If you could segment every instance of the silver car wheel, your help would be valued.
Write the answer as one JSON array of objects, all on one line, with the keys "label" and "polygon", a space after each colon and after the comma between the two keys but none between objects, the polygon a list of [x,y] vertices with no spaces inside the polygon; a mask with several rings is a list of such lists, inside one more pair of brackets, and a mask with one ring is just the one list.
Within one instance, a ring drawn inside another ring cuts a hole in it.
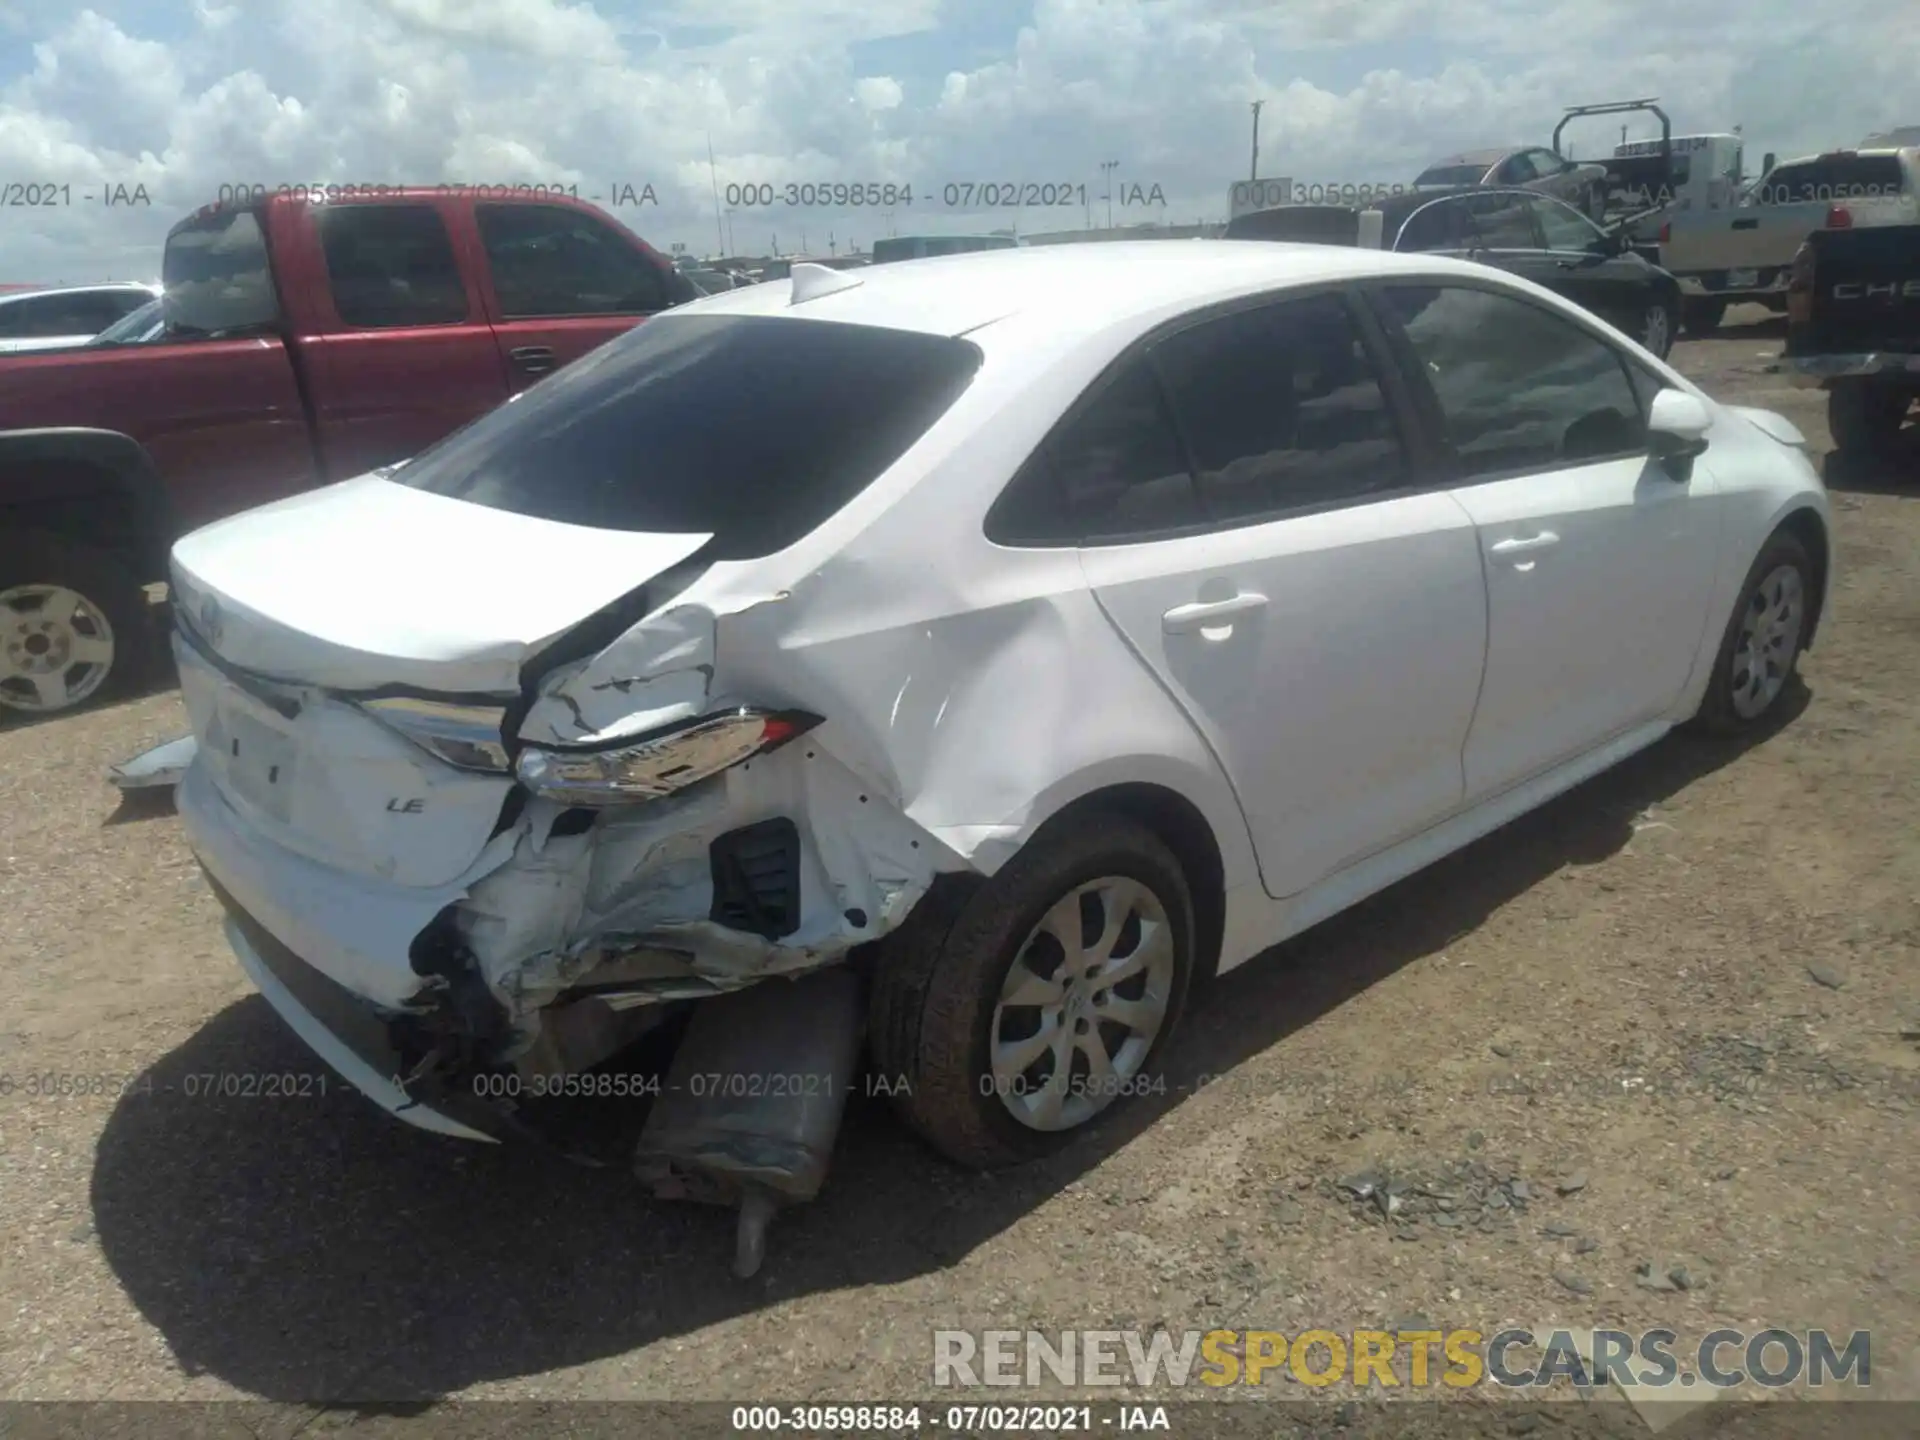
[{"label": "silver car wheel", "polygon": [[1649,306],[1643,317],[1641,342],[1644,348],[1656,356],[1664,358],[1670,350],[1672,341],[1672,327],[1670,314],[1666,306],[1656,303]]},{"label": "silver car wheel", "polygon": [[1731,704],[1737,716],[1750,721],[1765,712],[1777,699],[1792,672],[1803,637],[1805,617],[1804,588],[1800,571],[1790,564],[1774,568],[1755,589],[1742,615],[1731,664]]},{"label": "silver car wheel", "polygon": [[1005,1107],[1024,1127],[1058,1132],[1080,1126],[1129,1091],[1165,1022],[1175,975],[1175,942],[1163,904],[1145,884],[1127,877],[1105,876],[1077,886],[1052,905],[1020,946],[1002,986],[989,1031],[991,1082]]},{"label": "silver car wheel", "polygon": [[50,713],[78,706],[97,692],[112,672],[116,648],[113,629],[103,610],[77,591],[58,585],[22,585],[0,592],[0,706],[33,713]]}]

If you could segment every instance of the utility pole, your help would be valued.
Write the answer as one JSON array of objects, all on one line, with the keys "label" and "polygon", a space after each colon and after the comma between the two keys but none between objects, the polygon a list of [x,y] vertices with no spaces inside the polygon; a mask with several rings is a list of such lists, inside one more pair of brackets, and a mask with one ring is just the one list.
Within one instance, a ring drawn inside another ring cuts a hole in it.
[{"label": "utility pole", "polygon": [[1107,227],[1109,231],[1113,226],[1112,199],[1112,175],[1120,162],[1115,160],[1100,163],[1105,181],[1107,211]]},{"label": "utility pole", "polygon": [[717,245],[723,253],[726,249],[726,239],[722,219],[720,197],[710,131],[707,134],[707,145],[709,156],[710,178],[715,209]]},{"label": "utility pole", "polygon": [[1260,115],[1264,102],[1259,100],[1251,101],[1252,127],[1251,157],[1249,181],[1258,181],[1259,125]]}]

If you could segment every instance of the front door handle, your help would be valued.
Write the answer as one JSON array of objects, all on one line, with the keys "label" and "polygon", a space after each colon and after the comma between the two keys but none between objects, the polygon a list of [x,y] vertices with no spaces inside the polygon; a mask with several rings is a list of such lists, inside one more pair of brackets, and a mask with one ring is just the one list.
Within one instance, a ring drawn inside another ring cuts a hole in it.
[{"label": "front door handle", "polygon": [[1530,537],[1509,539],[1497,542],[1490,546],[1490,553],[1503,558],[1529,554],[1551,548],[1559,544],[1559,537],[1554,532],[1544,531]]},{"label": "front door handle", "polygon": [[538,346],[522,346],[509,350],[509,357],[518,369],[529,374],[543,374],[553,369],[555,361],[554,351],[550,347]]},{"label": "front door handle", "polygon": [[1234,616],[1265,608],[1269,603],[1266,596],[1251,592],[1243,592],[1232,597],[1216,601],[1196,602],[1175,607],[1163,614],[1163,631],[1168,634],[1180,634],[1211,627]]}]

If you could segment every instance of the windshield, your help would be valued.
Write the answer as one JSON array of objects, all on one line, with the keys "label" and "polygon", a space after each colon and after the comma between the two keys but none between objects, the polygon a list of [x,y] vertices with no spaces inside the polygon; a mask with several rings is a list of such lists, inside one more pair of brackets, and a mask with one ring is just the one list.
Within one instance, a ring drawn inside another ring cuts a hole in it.
[{"label": "windshield", "polygon": [[970,342],[903,330],[781,317],[683,315],[654,318],[430,449],[395,474],[397,483],[483,505],[576,525],[628,531],[715,535],[710,558],[739,559],[770,554],[800,539],[883,473],[947,410],[971,380],[981,356]]},{"label": "windshield", "polygon": [[142,343],[154,338],[164,330],[163,299],[157,298],[131,312],[88,342],[93,346],[112,346]]}]

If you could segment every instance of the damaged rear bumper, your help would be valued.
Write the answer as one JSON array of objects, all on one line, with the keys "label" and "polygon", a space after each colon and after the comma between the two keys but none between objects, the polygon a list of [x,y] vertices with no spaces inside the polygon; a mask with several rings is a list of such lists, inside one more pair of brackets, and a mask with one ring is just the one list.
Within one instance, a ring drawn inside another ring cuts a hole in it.
[{"label": "damaged rear bumper", "polygon": [[783,752],[677,797],[587,816],[534,799],[486,843],[468,869],[440,886],[412,886],[341,870],[278,845],[230,801],[204,758],[187,768],[176,797],[188,839],[228,913],[227,935],[241,966],[288,1025],[341,1076],[393,1115],[430,1131],[477,1140],[543,1139],[489,1077],[515,1071],[521,1079],[575,1075],[605,1062],[683,1004],[835,967],[855,948],[901,922],[940,870],[966,862],[875,797],[820,749]]}]

